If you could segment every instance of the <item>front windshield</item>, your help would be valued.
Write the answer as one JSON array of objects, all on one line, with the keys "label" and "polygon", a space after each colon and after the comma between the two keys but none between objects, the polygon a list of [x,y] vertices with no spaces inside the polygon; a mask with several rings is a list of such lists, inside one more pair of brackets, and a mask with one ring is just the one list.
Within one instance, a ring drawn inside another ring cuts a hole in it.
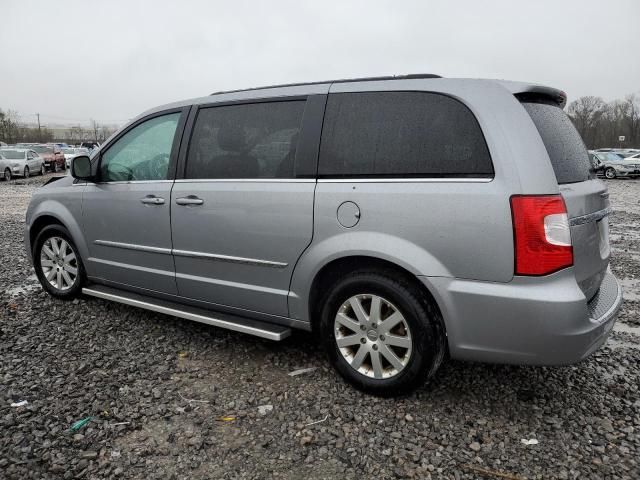
[{"label": "front windshield", "polygon": [[610,152],[602,152],[601,154],[604,159],[604,161],[615,162],[620,162],[623,158],[617,154]]},{"label": "front windshield", "polygon": [[4,150],[4,149],[0,151],[0,153],[7,159],[24,159],[25,155],[24,152],[16,150]]},{"label": "front windshield", "polygon": [[47,153],[49,154],[53,153],[53,149],[52,147],[42,146],[35,146],[31,148],[38,153]]}]

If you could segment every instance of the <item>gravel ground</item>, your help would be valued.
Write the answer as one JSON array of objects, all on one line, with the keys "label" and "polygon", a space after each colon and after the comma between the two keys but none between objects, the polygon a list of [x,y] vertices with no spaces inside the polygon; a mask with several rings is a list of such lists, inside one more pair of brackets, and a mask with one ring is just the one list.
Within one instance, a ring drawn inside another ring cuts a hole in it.
[{"label": "gravel ground", "polygon": [[[83,299],[68,303],[55,300],[41,291],[23,250],[23,218],[30,195],[42,178],[0,183],[0,294],[0,417],[0,477],[14,479],[39,478],[375,478],[523,478],[640,479],[640,179],[608,182],[616,214],[612,219],[613,270],[625,284],[627,301],[616,329],[606,346],[588,360],[576,366],[561,368],[516,367],[447,362],[430,385],[407,397],[387,400],[366,396],[345,385],[330,368],[310,335],[299,332],[280,344],[95,299]],[[292,377],[287,373],[304,367],[318,367],[314,371]],[[89,416],[91,420],[74,432],[70,425]],[[24,400],[29,403],[16,407],[10,404]]]}]

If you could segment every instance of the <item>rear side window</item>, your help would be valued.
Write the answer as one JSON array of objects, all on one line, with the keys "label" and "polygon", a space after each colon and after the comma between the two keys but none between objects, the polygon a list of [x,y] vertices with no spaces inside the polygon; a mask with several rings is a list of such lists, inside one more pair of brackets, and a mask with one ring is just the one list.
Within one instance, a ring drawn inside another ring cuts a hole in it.
[{"label": "rear side window", "polygon": [[327,102],[320,153],[319,177],[493,177],[494,172],[489,152],[479,124],[469,109],[459,101],[441,94],[416,92],[365,92],[331,94]]},{"label": "rear side window", "polygon": [[561,108],[555,104],[526,102],[522,104],[533,121],[541,137],[551,161],[557,180],[558,184],[576,183],[588,180],[591,176],[591,167],[587,150],[581,137],[569,118]]},{"label": "rear side window", "polygon": [[186,179],[295,178],[295,156],[305,105],[305,101],[283,101],[213,107],[200,110],[196,120],[187,158]]}]

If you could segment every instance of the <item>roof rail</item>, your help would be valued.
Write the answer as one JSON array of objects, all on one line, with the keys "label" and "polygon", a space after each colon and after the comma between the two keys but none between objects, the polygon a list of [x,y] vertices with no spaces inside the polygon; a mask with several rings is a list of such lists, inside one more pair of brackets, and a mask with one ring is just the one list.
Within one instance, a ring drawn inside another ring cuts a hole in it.
[{"label": "roof rail", "polygon": [[392,80],[409,79],[425,79],[442,78],[441,76],[433,74],[405,74],[407,75],[388,76],[366,77],[346,79],[341,79],[310,82],[304,82],[272,85],[266,86],[232,90],[214,92],[209,95],[214,95],[240,92],[274,88],[313,85],[332,83],[343,83],[367,81]]}]

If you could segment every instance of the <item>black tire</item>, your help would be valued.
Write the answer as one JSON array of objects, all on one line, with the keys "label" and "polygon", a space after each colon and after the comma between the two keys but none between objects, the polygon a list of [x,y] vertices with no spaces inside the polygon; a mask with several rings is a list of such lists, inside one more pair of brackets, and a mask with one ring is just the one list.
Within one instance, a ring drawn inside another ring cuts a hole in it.
[{"label": "black tire", "polygon": [[54,161],[53,164],[52,171],[55,173],[59,172],[58,171],[58,166],[57,161]]},{"label": "black tire", "polygon": [[[330,362],[344,379],[358,389],[368,393],[384,397],[396,396],[408,393],[419,387],[435,374],[442,362],[446,351],[446,338],[442,319],[438,309],[431,298],[421,288],[394,272],[362,270],[351,273],[338,281],[323,299],[319,322],[319,332]],[[390,378],[378,379],[367,376],[352,368],[338,348],[334,332],[334,321],[339,308],[347,299],[360,294],[371,294],[380,296],[392,303],[403,315],[408,325],[412,340],[411,354],[405,367]]]},{"label": "black tire", "polygon": [[605,173],[605,177],[608,179],[615,179],[616,177],[616,172],[614,168],[610,167],[606,169],[604,173]]},{"label": "black tire", "polygon": [[[86,279],[86,275],[82,260],[69,232],[64,226],[58,225],[49,225],[41,230],[38,234],[34,243],[32,252],[35,271],[38,279],[45,290],[51,295],[57,298],[65,300],[71,300],[79,296]],[[44,243],[51,237],[61,237],[67,242],[75,254],[76,258],[77,274],[73,284],[68,290],[61,290],[54,287],[46,278],[41,266],[41,252]]]},{"label": "black tire", "polygon": [[9,168],[6,168],[3,174],[3,179],[6,181],[10,181],[12,178],[12,174]]},{"label": "black tire", "polygon": [[67,170],[66,159],[65,160],[62,165],[62,170],[65,171]]},{"label": "black tire", "polygon": [[30,174],[30,172],[28,166],[25,166],[23,173],[24,178],[27,179],[29,178]]},{"label": "black tire", "polygon": [[44,176],[46,173],[46,168],[44,162],[42,165],[41,163],[40,174],[42,176]]}]

